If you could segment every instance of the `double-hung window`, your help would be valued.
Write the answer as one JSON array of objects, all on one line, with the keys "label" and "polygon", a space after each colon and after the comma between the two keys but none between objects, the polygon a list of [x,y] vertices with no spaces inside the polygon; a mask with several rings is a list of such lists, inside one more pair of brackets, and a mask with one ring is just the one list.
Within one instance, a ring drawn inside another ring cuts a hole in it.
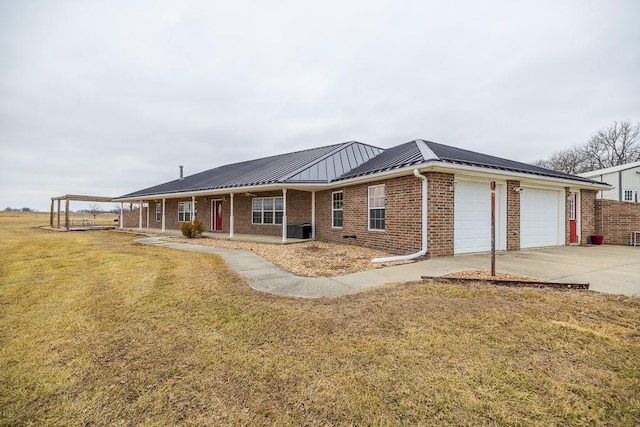
[{"label": "double-hung window", "polygon": [[[191,215],[192,207],[192,202],[178,202],[178,222],[188,222],[192,221]],[[195,220],[196,213],[197,201],[193,208],[194,218]]]},{"label": "double-hung window", "polygon": [[633,189],[623,190],[623,201],[630,202],[637,202],[637,190]]},{"label": "double-hung window", "polygon": [[162,219],[162,204],[157,202],[155,205],[156,207],[156,222],[160,222]]},{"label": "double-hung window", "polygon": [[256,198],[252,199],[252,224],[282,224],[283,220],[283,197],[267,197],[263,198]]},{"label": "double-hung window", "polygon": [[368,188],[368,208],[369,230],[385,231],[385,187],[383,183],[382,185],[372,186]]},{"label": "double-hung window", "polygon": [[332,228],[343,228],[343,191],[332,192]]}]

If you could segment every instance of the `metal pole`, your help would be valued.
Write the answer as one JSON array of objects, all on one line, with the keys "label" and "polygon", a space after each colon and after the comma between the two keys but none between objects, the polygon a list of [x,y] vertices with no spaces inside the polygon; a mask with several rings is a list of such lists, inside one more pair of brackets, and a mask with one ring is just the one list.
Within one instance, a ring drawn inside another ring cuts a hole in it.
[{"label": "metal pole", "polygon": [[496,273],[495,268],[495,194],[496,184],[494,180],[491,184],[491,276],[495,276]]}]

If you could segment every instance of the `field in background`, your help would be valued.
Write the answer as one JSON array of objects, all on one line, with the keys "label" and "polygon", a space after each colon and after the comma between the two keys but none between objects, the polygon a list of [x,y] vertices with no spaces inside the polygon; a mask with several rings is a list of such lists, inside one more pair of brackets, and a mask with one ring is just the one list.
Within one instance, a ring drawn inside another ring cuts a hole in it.
[{"label": "field in background", "polygon": [[404,284],[335,299],[299,300],[256,293],[216,256],[136,245],[132,236],[111,231],[56,233],[36,228],[48,224],[48,214],[0,214],[0,425],[106,425],[116,424],[183,425],[285,425],[387,424],[640,425],[640,299],[582,292],[471,286]]},{"label": "field in background", "polygon": [[[48,226],[50,222],[50,212],[0,212],[0,226],[4,224],[12,223],[24,225],[28,224],[38,226]],[[119,224],[114,220],[119,219],[119,215],[111,213],[98,213],[95,218],[91,213],[82,213],[70,212],[70,220],[76,222],[89,221],[95,225],[106,226],[114,226]],[[65,221],[65,216],[64,211],[61,211],[60,220],[62,226]],[[54,227],[57,226],[57,211],[54,210]],[[15,220],[10,221],[10,217]]]}]

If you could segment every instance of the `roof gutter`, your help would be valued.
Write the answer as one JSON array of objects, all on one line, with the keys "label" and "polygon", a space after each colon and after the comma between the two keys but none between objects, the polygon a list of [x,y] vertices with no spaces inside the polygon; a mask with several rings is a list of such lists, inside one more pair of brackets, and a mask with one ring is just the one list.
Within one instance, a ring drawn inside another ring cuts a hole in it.
[{"label": "roof gutter", "polygon": [[378,263],[398,261],[409,260],[417,258],[425,255],[427,251],[427,218],[427,210],[428,206],[427,201],[427,179],[424,175],[420,174],[418,169],[414,169],[413,174],[418,178],[422,180],[422,249],[418,252],[409,255],[380,258],[376,258],[371,261],[374,263]]}]

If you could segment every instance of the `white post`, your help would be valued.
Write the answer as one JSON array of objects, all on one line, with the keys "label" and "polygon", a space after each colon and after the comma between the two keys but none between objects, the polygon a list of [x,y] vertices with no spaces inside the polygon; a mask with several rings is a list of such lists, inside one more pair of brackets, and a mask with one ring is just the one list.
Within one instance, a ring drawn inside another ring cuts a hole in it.
[{"label": "white post", "polygon": [[122,229],[123,229],[124,215],[123,210],[124,212],[124,206],[123,208],[124,203],[122,202],[121,201],[120,208],[120,221],[119,228]]},{"label": "white post", "polygon": [[191,223],[192,221],[192,224],[195,219],[195,196],[192,196],[191,209]]},{"label": "white post", "polygon": [[283,210],[282,231],[282,242],[286,242],[287,240],[287,214],[286,216],[287,206],[286,199],[287,189],[283,187],[282,193],[283,191]]},{"label": "white post", "polygon": [[234,193],[230,193],[230,213],[229,228],[230,226],[229,233],[229,238],[233,238],[234,236]]},{"label": "white post", "polygon": [[316,192],[312,190],[311,207],[311,211],[312,209],[311,216],[311,227],[312,225],[311,232],[311,239],[315,239],[315,227],[316,213],[315,200]]},{"label": "white post", "polygon": [[142,228],[142,208],[143,202],[144,201],[140,200],[139,209],[139,220],[138,229],[141,230]]},{"label": "white post", "polygon": [[150,204],[148,201],[147,206],[146,224],[146,228],[148,229],[149,228],[150,212]]},{"label": "white post", "polygon": [[165,230],[165,223],[166,225],[165,216],[165,212],[166,207],[165,205],[166,199],[163,198],[162,201],[162,232],[166,231]]}]

